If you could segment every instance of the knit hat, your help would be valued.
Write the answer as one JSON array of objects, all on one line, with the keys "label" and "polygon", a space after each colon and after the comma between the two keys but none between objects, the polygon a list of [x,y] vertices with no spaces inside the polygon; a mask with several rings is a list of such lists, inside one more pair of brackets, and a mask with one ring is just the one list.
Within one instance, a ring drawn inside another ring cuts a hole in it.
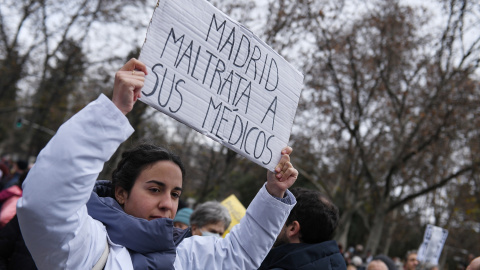
[{"label": "knit hat", "polygon": [[181,209],[180,209],[173,220],[173,222],[180,222],[190,226],[190,217],[193,211],[193,209],[186,207]]}]

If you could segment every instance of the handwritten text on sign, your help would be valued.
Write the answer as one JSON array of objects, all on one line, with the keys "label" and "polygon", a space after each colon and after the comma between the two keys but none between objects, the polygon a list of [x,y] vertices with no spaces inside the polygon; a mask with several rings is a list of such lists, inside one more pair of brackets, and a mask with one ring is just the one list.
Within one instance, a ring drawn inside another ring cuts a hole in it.
[{"label": "handwritten text on sign", "polygon": [[142,101],[197,130],[201,133],[217,141],[272,171],[280,158],[281,149],[287,145],[302,86],[303,76],[280,56],[243,26],[234,21],[206,1],[196,0],[161,0],[154,13],[140,57],[150,70],[142,92]]}]

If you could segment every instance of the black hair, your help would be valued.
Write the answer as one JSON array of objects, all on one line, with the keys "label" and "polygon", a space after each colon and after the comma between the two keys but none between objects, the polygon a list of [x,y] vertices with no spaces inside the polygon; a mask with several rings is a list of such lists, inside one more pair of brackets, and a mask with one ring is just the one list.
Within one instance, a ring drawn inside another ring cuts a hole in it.
[{"label": "black hair", "polygon": [[28,162],[24,160],[19,160],[15,162],[17,163],[16,164],[18,168],[18,169],[23,171],[27,169],[28,169]]},{"label": "black hair", "polygon": [[27,170],[22,173],[19,178],[17,184],[21,189],[23,184],[23,183],[25,180],[29,172],[29,171],[28,167]]},{"label": "black hair", "polygon": [[300,242],[309,244],[320,243],[326,241],[331,240],[338,225],[339,219],[339,210],[329,199],[318,191],[301,188],[294,188],[290,190],[296,198],[297,202],[287,219],[286,224],[288,226],[294,221],[298,221],[300,225]]},{"label": "black hair", "polygon": [[[143,170],[152,165],[158,161],[171,161],[178,165],[182,174],[182,183],[185,177],[185,169],[180,157],[171,151],[159,146],[154,145],[152,144],[144,143],[122,153],[122,158],[115,169],[112,174],[112,183],[114,187],[120,186],[129,194],[137,178]],[[114,193],[114,189],[112,189],[111,197],[115,198]]]}]

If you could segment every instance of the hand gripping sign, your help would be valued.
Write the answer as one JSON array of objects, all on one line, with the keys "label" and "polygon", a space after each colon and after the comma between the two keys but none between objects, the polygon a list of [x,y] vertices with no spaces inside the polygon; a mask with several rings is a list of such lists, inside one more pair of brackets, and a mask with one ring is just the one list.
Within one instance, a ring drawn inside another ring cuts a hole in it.
[{"label": "hand gripping sign", "polygon": [[273,171],[281,156],[281,149],[287,145],[302,87],[303,75],[278,54],[242,25],[234,21],[204,0],[160,0],[154,12],[139,59],[150,68],[142,92],[141,101],[172,117],[214,140],[219,142],[269,170]]}]

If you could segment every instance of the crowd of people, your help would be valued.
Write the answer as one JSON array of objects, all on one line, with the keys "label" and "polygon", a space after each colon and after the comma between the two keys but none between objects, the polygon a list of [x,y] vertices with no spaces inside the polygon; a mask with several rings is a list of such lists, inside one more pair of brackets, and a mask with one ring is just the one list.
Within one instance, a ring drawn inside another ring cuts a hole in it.
[{"label": "crowd of people", "polygon": [[[417,249],[406,252],[404,258],[392,257],[382,254],[373,255],[370,251],[365,252],[362,245],[351,246],[344,251],[342,245],[332,240],[334,232],[338,224],[338,210],[335,205],[319,192],[302,188],[294,188],[290,190],[295,196],[297,201],[272,248],[259,269],[333,269],[366,270],[441,270],[439,265],[431,263],[421,263],[417,258]],[[228,227],[228,210],[218,202],[206,202],[193,209],[187,207],[180,210],[174,220],[177,227],[187,226],[197,223],[198,213],[205,212],[202,225],[218,224],[222,228]],[[468,260],[462,269],[471,270],[480,270],[480,257],[475,259],[470,253]],[[214,236],[218,237],[223,233],[219,232]],[[213,235],[218,231],[211,230]],[[199,233],[198,235],[212,235]],[[206,204],[211,206],[206,208]]]},{"label": "crowd of people", "polygon": [[[417,259],[417,251],[415,250],[408,251],[403,259],[396,257],[392,258],[386,255],[382,254],[373,255],[369,250],[364,254],[362,245],[358,245],[350,247],[342,253],[346,262],[348,270],[402,270],[400,269],[409,270],[419,269],[426,270],[438,270],[438,265],[420,265]],[[340,249],[343,250],[341,247],[340,245]]]},{"label": "crowd of people", "polygon": [[292,187],[299,173],[290,162],[291,147],[284,147],[274,172],[266,172],[266,179],[241,220],[226,236],[222,237],[232,221],[229,212],[221,203],[214,201],[204,202],[193,209],[186,207],[178,209],[186,171],[180,157],[168,149],[150,144],[140,144],[124,152],[110,180],[96,180],[104,164],[116,150],[134,131],[125,115],[131,111],[140,95],[147,69],[139,60],[131,59],[116,74],[112,99],[102,95],[66,122],[42,151],[31,169],[25,162],[18,161],[5,171],[2,167],[2,192],[8,193],[10,198],[15,196],[16,212],[2,226],[0,233],[0,269],[218,269],[295,269],[370,270],[417,269],[419,265],[415,251],[409,252],[403,262],[381,254],[364,256],[361,248],[343,250],[333,238],[339,222],[339,211],[336,205],[319,191]]}]

